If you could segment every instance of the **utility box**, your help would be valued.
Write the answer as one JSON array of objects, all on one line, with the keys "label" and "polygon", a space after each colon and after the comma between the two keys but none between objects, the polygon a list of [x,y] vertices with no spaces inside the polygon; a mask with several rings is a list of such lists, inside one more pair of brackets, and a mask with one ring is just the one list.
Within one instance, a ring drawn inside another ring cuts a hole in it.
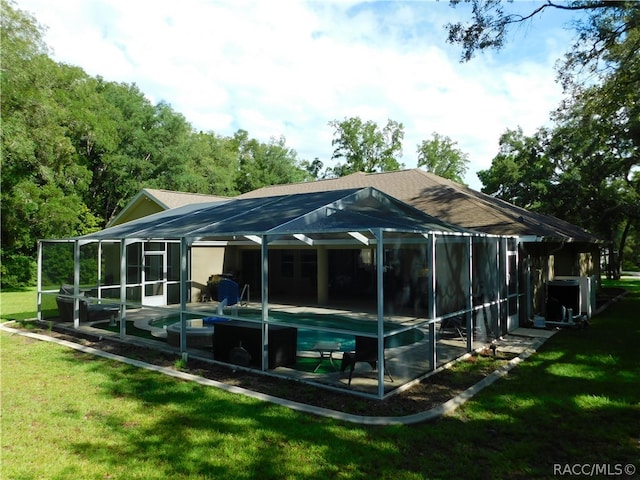
[{"label": "utility box", "polygon": [[546,317],[546,321],[562,322],[567,321],[566,317],[570,309],[573,315],[580,314],[581,298],[580,284],[578,280],[574,279],[558,279],[547,282]]},{"label": "utility box", "polygon": [[571,280],[578,281],[580,292],[580,304],[578,310],[574,310],[574,314],[581,314],[586,315],[590,320],[596,308],[596,302],[597,278],[594,276],[557,276],[553,281],[558,281]]}]

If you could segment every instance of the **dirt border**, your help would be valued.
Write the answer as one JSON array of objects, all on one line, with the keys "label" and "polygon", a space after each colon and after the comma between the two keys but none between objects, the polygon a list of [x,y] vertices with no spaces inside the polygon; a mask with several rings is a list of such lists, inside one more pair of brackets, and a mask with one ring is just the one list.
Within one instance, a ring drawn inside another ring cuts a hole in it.
[{"label": "dirt border", "polygon": [[18,327],[23,326],[18,322],[8,322],[0,325],[1,330],[39,340],[53,342],[80,352],[122,362],[185,380],[190,381],[282,405],[296,410],[355,423],[374,425],[409,424],[432,420],[456,409],[479,391],[496,381],[536,350],[545,340],[540,338],[533,347],[520,355],[494,355],[489,351],[470,355],[458,361],[476,363],[474,374],[456,372],[456,368],[445,368],[423,380],[406,390],[383,400],[368,399],[345,393],[332,391],[330,396],[326,394],[327,390],[293,380],[287,380],[240,370],[203,361],[190,359],[187,370],[175,368],[181,358],[176,354],[81,332],[69,333],[53,326],[50,330],[41,327],[43,322],[34,322],[42,328],[31,329],[8,327],[10,323]]}]

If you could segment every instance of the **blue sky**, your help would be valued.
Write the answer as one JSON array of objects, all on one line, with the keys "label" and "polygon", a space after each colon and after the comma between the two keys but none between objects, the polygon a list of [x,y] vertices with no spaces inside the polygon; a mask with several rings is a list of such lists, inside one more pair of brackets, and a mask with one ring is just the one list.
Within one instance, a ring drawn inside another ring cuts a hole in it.
[{"label": "blue sky", "polygon": [[[474,189],[482,188],[475,172],[489,167],[498,150],[498,138],[507,129],[521,127],[527,135],[549,122],[549,114],[563,98],[553,65],[571,45],[572,31],[563,28],[571,18],[563,12],[549,12],[513,32],[503,51],[481,53],[469,63],[459,63],[461,48],[447,44],[444,24],[469,17],[467,7],[450,8],[447,1],[376,2],[276,0],[270,1],[144,0],[17,0],[17,8],[30,12],[46,28],[45,39],[55,60],[82,67],[88,74],[111,81],[135,83],[153,103],[166,101],[198,130],[229,136],[241,128],[262,141],[285,136],[287,146],[297,151],[299,159],[318,159],[331,166],[333,129],[327,123],[356,115],[384,126],[389,118],[404,124],[403,162],[408,169],[417,166],[416,146],[435,132],[451,137],[471,160],[465,181]],[[528,11],[543,2],[516,1],[509,9]]]}]

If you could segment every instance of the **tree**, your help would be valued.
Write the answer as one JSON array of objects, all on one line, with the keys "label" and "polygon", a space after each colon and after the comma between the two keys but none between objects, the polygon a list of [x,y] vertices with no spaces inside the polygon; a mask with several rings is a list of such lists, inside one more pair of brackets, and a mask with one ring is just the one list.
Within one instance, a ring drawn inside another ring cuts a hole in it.
[{"label": "tree", "polygon": [[425,167],[427,171],[462,184],[464,184],[463,178],[467,170],[469,161],[468,154],[461,151],[453,140],[446,136],[442,136],[434,132],[431,140],[423,140],[418,146],[418,167]]},{"label": "tree", "polygon": [[[534,7],[525,15],[505,13],[503,0],[450,0],[452,6],[462,3],[471,3],[473,14],[471,22],[447,25],[450,42],[463,45],[462,60],[469,61],[477,50],[502,47],[510,27],[527,21],[547,9],[579,11],[583,13],[572,25],[576,32],[576,39],[559,65],[559,78],[563,83],[567,97],[553,116],[556,123],[544,142],[541,138],[524,139],[531,149],[529,158],[518,149],[503,151],[494,159],[491,169],[479,173],[487,191],[517,203],[534,205],[542,211],[567,219],[602,236],[610,242],[610,250],[619,252],[618,260],[622,263],[628,239],[639,235],[640,217],[640,102],[638,86],[640,79],[640,3],[632,1],[611,1],[577,0],[562,4],[549,1]],[[523,187],[536,177],[535,188],[525,193]],[[616,276],[621,269],[616,262],[610,270]],[[530,177],[537,162],[541,163],[537,174]],[[512,146],[517,139],[513,138],[506,143]],[[514,172],[521,167],[525,173]],[[549,161],[554,168],[549,171]],[[637,245],[635,239],[630,244]]]},{"label": "tree", "polygon": [[303,160],[300,164],[302,168],[306,170],[309,175],[311,179],[316,180],[323,178],[327,172],[322,172],[324,165],[322,161],[317,157],[311,162],[307,160]]},{"label": "tree", "polygon": [[[618,87],[623,84],[617,79],[612,78],[603,84],[590,87],[564,105],[556,114],[557,125],[549,150],[562,174],[559,178],[559,184],[553,196],[554,213],[575,217],[608,241],[610,250],[619,253],[609,269],[610,276],[618,276],[623,259],[628,235],[639,235],[640,225],[640,95],[632,85],[623,92]],[[616,101],[611,100],[611,83],[615,83]]]},{"label": "tree", "polygon": [[231,140],[239,159],[239,167],[236,180],[236,190],[243,193],[265,186],[306,181],[308,173],[298,165],[296,150],[286,148],[286,140],[282,136],[278,139],[273,138],[266,144],[250,138],[246,130],[238,130]]},{"label": "tree", "polygon": [[29,282],[17,272],[33,260],[37,239],[55,236],[70,236],[86,233],[97,226],[99,219],[88,209],[84,199],[84,191],[91,179],[91,172],[80,163],[70,135],[69,110],[59,99],[69,84],[68,80],[71,69],[60,67],[48,58],[46,48],[42,41],[42,29],[31,16],[13,8],[11,4],[3,1],[0,20],[2,41],[1,58],[2,72],[0,78],[3,99],[0,106],[2,120],[1,141],[2,146],[1,179],[2,280],[5,286],[13,279],[19,283]]},{"label": "tree", "polygon": [[522,130],[519,126],[517,130],[507,130],[500,138],[500,149],[498,155],[492,160],[491,169],[479,171],[478,176],[483,185],[482,192],[492,195],[524,208],[534,211],[545,211],[547,197],[554,179],[555,167],[553,163],[547,155],[545,149],[548,133],[541,129],[536,135],[528,137],[523,134]]},{"label": "tree", "polygon": [[225,196],[232,196],[237,195],[236,179],[238,172],[238,156],[233,144],[229,138],[217,135],[213,132],[205,133],[201,132],[189,136],[189,144],[185,146],[187,162],[185,166],[185,172],[183,176],[175,180],[179,190],[184,191]]},{"label": "tree", "polygon": [[372,173],[398,170],[402,166],[397,159],[402,156],[402,141],[404,137],[404,128],[402,124],[389,119],[386,126],[381,130],[374,121],[363,122],[359,117],[350,117],[341,121],[335,120],[328,123],[335,129],[332,144],[334,151],[332,159],[345,158],[345,163],[336,165],[332,170],[333,175],[339,177],[357,172]]},{"label": "tree", "polygon": [[[638,126],[639,119],[637,94],[632,88],[627,92],[628,102],[621,98],[616,112],[602,110],[608,90],[607,84],[587,89],[555,114],[556,124],[550,131],[542,130],[532,137],[525,137],[520,129],[506,132],[501,138],[499,154],[493,159],[491,168],[477,173],[483,184],[482,191],[525,208],[565,218],[607,240],[610,251],[618,253],[608,270],[610,276],[618,276],[624,257],[628,238],[638,235],[640,224],[640,168]],[[633,239],[630,245],[637,245]]]},{"label": "tree", "polygon": [[461,61],[469,61],[479,51],[487,49],[501,49],[504,45],[509,29],[529,21],[546,10],[580,11],[588,14],[573,24],[578,36],[567,58],[568,66],[589,65],[595,68],[611,46],[627,36],[630,30],[637,28],[640,5],[633,0],[619,1],[576,0],[560,3],[549,0],[539,5],[533,5],[528,14],[505,13],[503,0],[450,0],[450,6],[455,7],[461,4],[470,4],[472,9],[472,19],[468,22],[448,23],[445,27],[448,32],[448,42],[462,45]]}]

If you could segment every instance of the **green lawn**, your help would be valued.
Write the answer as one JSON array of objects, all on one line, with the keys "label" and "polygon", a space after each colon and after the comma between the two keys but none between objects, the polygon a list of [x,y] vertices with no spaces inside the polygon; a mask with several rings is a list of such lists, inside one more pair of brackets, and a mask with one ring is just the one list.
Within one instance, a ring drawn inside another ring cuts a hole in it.
[{"label": "green lawn", "polygon": [[[433,422],[413,426],[365,427],[321,418],[97,358],[47,343],[1,333],[2,387],[2,479],[304,479],[403,479],[452,478],[461,479],[554,478],[554,470],[577,464],[607,464],[612,469],[631,465],[640,470],[640,362],[637,355],[640,336],[640,281],[625,283],[632,293],[593,320],[586,330],[566,330],[554,336],[544,347],[508,375],[472,399],[452,415]],[[12,292],[2,294],[2,319],[34,316],[35,294],[25,304]],[[32,310],[20,312],[18,305],[30,305]]]}]

